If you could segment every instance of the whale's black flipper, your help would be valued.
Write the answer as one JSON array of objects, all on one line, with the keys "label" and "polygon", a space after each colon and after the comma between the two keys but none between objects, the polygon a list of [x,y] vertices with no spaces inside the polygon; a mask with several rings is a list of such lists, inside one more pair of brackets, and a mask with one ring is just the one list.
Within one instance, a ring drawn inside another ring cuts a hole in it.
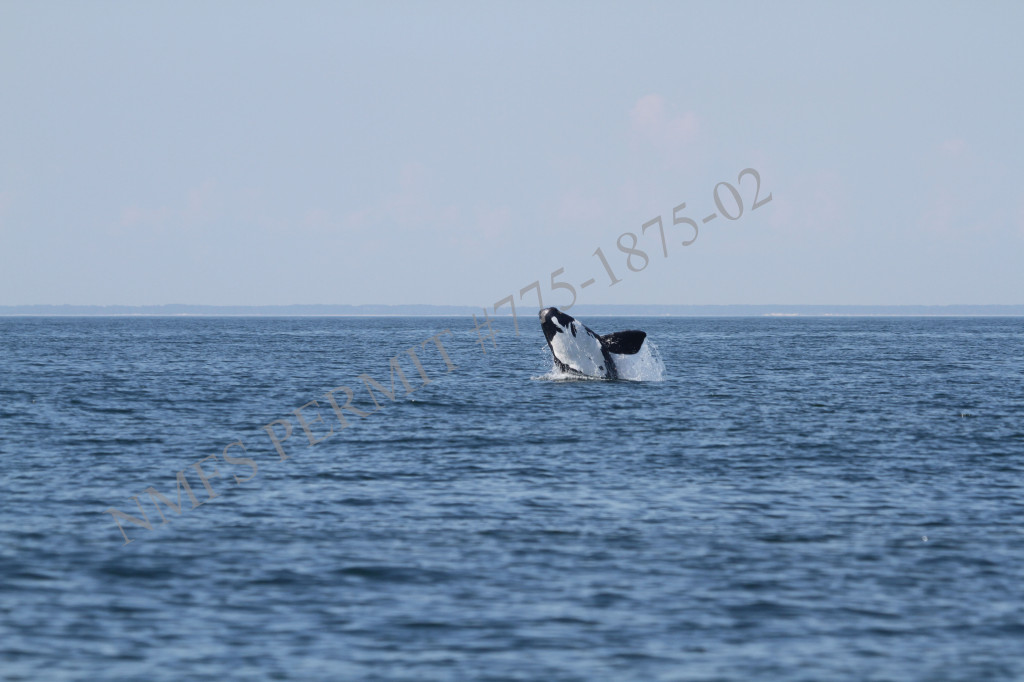
[{"label": "whale's black flipper", "polygon": [[608,352],[617,354],[628,355],[635,354],[639,352],[646,337],[646,333],[638,330],[629,330],[613,333],[598,337],[602,345]]}]

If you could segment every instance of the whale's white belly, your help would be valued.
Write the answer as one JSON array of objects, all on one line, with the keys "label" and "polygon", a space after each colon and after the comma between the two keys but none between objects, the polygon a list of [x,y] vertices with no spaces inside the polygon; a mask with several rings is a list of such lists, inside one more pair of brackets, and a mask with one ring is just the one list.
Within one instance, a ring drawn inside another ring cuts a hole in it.
[{"label": "whale's white belly", "polygon": [[572,329],[566,328],[560,333],[555,334],[551,341],[551,348],[556,358],[571,369],[591,377],[605,377],[608,373],[600,341],[595,337],[581,324],[574,320],[571,324]]}]

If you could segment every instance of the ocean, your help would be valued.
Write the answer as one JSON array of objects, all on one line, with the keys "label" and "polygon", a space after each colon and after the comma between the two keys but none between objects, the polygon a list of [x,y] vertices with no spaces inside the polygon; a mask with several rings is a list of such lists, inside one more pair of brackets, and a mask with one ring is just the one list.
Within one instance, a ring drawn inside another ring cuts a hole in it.
[{"label": "ocean", "polygon": [[1024,680],[1024,333],[1023,318],[584,318],[596,332],[645,329],[660,366],[642,381],[570,381],[557,377],[535,315],[487,321],[470,317],[13,317],[0,319],[0,673],[5,680],[188,679],[406,680]]}]

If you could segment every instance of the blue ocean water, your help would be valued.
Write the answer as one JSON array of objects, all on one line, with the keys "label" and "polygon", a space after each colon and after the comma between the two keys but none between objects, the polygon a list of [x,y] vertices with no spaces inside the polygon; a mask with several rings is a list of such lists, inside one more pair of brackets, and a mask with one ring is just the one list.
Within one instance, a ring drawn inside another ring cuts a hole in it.
[{"label": "blue ocean water", "polygon": [[[1024,678],[1024,320],[1014,318],[586,318],[597,332],[641,328],[657,346],[666,369],[663,382],[550,381],[551,360],[533,317],[521,319],[520,336],[508,317],[495,322],[496,336],[481,343],[471,318],[0,318],[0,674],[5,680],[362,679],[362,680],[995,680]],[[324,394],[344,384],[363,413],[375,409],[362,373],[391,390],[395,401],[374,388],[380,408],[342,428]],[[388,361],[396,356],[412,391],[408,392]],[[150,525],[122,521],[123,536],[111,507]],[[282,439],[283,460],[263,426]],[[429,338],[438,336],[454,370]],[[314,446],[293,411],[301,410]]]}]

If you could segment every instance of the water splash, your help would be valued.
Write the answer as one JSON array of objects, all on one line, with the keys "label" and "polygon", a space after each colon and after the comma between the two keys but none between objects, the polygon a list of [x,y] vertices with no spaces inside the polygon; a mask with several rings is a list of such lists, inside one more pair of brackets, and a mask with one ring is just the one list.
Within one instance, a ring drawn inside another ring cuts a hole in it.
[{"label": "water splash", "polygon": [[620,379],[630,381],[664,381],[666,372],[665,367],[656,344],[649,337],[642,346],[640,351],[634,355],[622,356],[616,356],[616,365]]}]

